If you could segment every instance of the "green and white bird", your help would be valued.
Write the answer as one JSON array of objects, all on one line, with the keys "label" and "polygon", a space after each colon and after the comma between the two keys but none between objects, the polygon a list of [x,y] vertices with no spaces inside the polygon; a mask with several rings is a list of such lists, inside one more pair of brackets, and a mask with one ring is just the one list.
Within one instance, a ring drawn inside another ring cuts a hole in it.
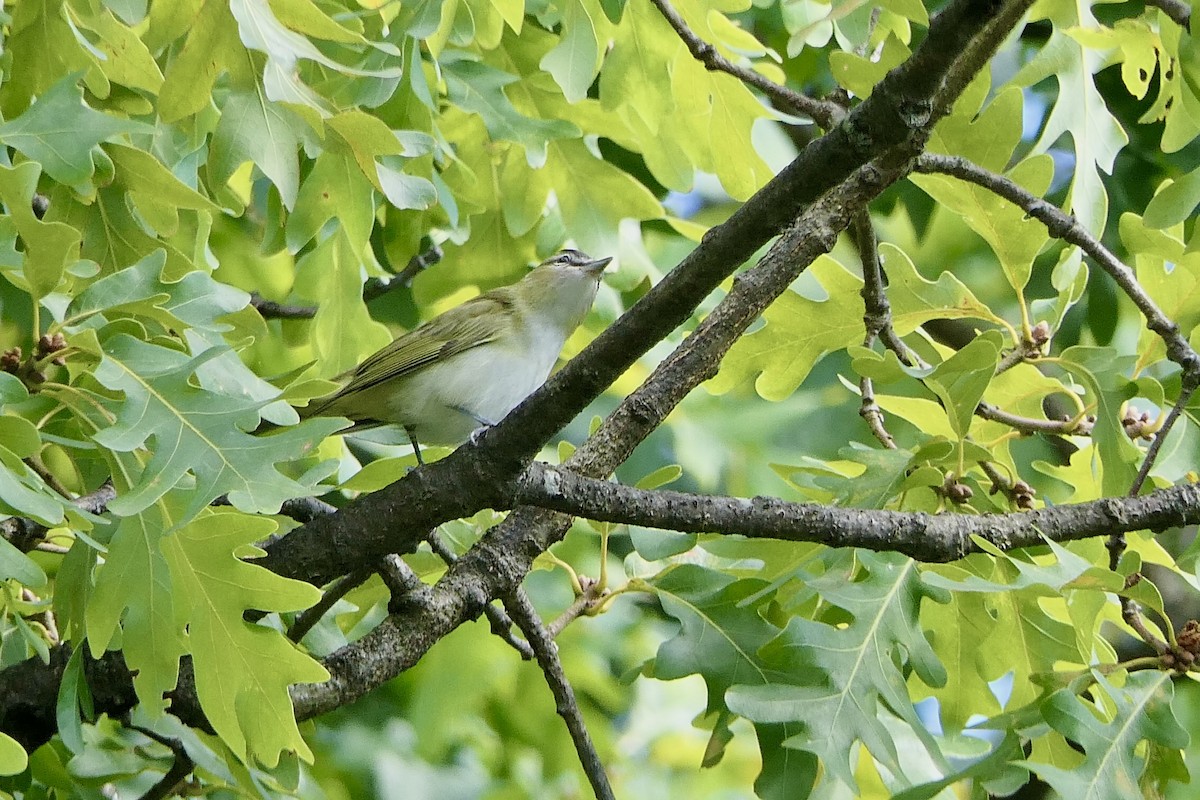
[{"label": "green and white bird", "polygon": [[298,410],[302,419],[317,416],[343,416],[355,422],[353,430],[385,424],[402,425],[420,461],[419,443],[453,445],[465,441],[477,428],[497,423],[546,380],[570,334],[578,327],[596,298],[601,274],[612,258],[594,259],[576,249],[566,249],[541,263],[517,283],[488,292],[452,308],[400,337],[336,379],[346,383],[337,391]]}]

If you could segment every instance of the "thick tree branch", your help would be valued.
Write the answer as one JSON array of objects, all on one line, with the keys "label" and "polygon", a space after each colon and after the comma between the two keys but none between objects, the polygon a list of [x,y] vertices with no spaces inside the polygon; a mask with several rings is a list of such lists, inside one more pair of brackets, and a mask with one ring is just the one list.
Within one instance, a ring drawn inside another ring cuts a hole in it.
[{"label": "thick tree branch", "polygon": [[768,497],[745,498],[705,496],[662,490],[651,491],[581,476],[561,468],[534,463],[521,484],[517,500],[599,521],[698,533],[709,532],[899,552],[925,562],[948,562],[982,550],[972,539],[977,536],[1003,550],[1042,545],[1047,539],[1061,542],[1145,529],[1156,531],[1200,522],[1200,485],[1187,484],[1136,497],[1103,499],[1084,503],[1048,507],[1019,513],[980,515],[869,510],[790,502]]}]

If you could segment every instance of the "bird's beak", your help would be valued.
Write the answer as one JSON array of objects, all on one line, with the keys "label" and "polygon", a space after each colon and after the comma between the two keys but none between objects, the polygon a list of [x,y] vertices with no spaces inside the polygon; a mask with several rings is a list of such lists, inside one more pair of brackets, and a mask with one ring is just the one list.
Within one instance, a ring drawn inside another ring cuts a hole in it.
[{"label": "bird's beak", "polygon": [[606,257],[593,260],[581,265],[580,269],[592,276],[599,277],[606,267],[612,261],[612,257]]}]

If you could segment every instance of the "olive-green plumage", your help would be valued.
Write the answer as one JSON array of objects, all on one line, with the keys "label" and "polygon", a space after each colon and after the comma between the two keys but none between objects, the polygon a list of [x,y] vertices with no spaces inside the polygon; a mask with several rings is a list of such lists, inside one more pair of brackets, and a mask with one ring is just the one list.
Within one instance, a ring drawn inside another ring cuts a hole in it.
[{"label": "olive-green plumage", "polygon": [[302,417],[339,415],[353,420],[357,429],[382,424],[400,424],[415,443],[458,444],[481,426],[496,423],[546,380],[565,342],[589,310],[597,292],[600,276],[611,258],[592,259],[578,250],[564,250],[535,268],[519,282],[486,293],[449,310],[393,341],[341,377],[346,383],[338,391],[299,410]]}]

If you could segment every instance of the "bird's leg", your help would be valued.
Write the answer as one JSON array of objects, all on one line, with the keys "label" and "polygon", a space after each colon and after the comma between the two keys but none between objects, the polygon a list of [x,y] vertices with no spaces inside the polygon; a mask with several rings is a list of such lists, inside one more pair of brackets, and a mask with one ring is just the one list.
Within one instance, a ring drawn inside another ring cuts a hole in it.
[{"label": "bird's leg", "polygon": [[411,427],[409,426],[403,426],[407,437],[412,445],[414,453],[418,466],[424,466],[424,461],[421,452],[419,443]]},{"label": "bird's leg", "polygon": [[487,428],[494,426],[496,422],[485,419],[464,408],[454,405],[453,410],[457,411],[471,418],[481,426],[473,430],[468,439],[471,444],[477,444],[479,435]]}]

